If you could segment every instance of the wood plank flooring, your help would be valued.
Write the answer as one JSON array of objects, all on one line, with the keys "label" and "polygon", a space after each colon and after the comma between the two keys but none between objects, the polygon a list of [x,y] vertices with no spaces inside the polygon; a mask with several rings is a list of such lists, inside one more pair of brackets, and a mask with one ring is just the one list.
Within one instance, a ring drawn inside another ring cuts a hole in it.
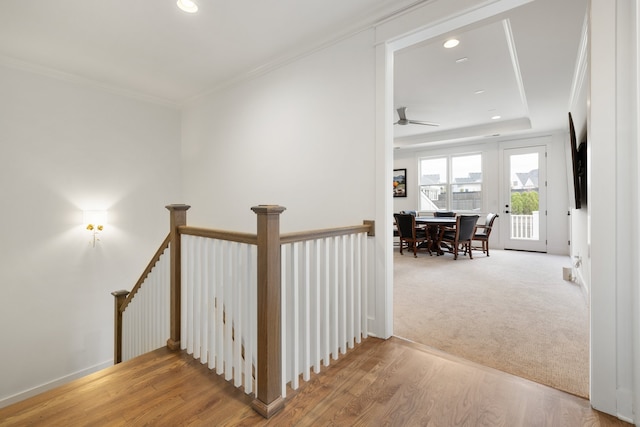
[{"label": "wood plank flooring", "polygon": [[284,410],[267,421],[250,409],[251,398],[235,388],[186,354],[160,349],[130,361],[106,369],[0,410],[0,426],[260,426],[265,425],[284,426],[602,426],[628,426],[628,424],[591,409],[588,401],[545,386],[444,354],[433,349],[396,338],[385,340],[369,338],[300,388],[297,392],[290,393]]}]

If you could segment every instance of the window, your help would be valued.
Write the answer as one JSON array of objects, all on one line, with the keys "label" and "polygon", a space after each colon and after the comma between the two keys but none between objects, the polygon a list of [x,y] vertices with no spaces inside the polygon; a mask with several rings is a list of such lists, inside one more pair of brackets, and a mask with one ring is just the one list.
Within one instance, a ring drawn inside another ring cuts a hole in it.
[{"label": "window", "polygon": [[482,154],[466,154],[464,155],[446,156],[420,159],[420,210],[425,211],[445,210],[462,211],[480,211],[482,207]]}]

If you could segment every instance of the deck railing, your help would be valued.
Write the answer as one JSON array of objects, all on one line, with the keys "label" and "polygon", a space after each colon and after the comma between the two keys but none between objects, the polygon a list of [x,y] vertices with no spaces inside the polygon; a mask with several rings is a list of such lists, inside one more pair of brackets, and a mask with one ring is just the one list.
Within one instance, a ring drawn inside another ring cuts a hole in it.
[{"label": "deck railing", "polygon": [[529,239],[537,240],[539,237],[539,211],[535,211],[530,215],[510,215],[511,221],[511,238],[524,240]]},{"label": "deck railing", "polygon": [[321,364],[328,366],[332,356],[335,360],[367,335],[367,271],[371,264],[368,236],[373,236],[374,224],[370,220],[359,226],[285,234],[279,232],[279,219],[284,207],[264,205],[251,208],[257,215],[257,234],[249,234],[186,226],[187,205],[170,205],[170,232],[132,291],[115,291],[115,364],[166,344],[172,350],[182,349],[255,398],[252,407],[267,418],[283,407],[287,382],[294,389],[298,388],[300,374],[304,380],[310,379],[310,371],[319,372]]}]

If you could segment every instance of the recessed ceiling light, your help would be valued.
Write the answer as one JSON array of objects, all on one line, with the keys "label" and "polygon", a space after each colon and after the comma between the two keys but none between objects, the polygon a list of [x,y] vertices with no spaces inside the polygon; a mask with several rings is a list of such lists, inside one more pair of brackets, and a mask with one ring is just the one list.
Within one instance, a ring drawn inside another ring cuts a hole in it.
[{"label": "recessed ceiling light", "polygon": [[463,57],[455,60],[456,63],[461,63],[466,62],[468,61],[468,57]]},{"label": "recessed ceiling light", "polygon": [[495,115],[490,118],[493,120],[497,120],[501,118],[501,116],[499,115]]},{"label": "recessed ceiling light", "polygon": [[486,91],[482,89],[479,90],[477,90],[473,93],[477,95],[484,93]]},{"label": "recessed ceiling light", "polygon": [[451,48],[455,47],[459,44],[459,40],[455,39],[450,39],[446,41],[445,42],[443,45],[445,48]]},{"label": "recessed ceiling light", "polygon": [[177,6],[182,10],[185,12],[190,13],[195,13],[199,10],[197,4],[190,0],[177,0]]}]

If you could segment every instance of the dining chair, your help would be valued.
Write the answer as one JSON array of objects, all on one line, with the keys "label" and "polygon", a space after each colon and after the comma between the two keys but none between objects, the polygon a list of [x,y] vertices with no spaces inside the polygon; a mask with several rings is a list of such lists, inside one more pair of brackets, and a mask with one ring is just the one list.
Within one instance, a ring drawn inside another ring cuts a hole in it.
[{"label": "dining chair", "polygon": [[[400,211],[400,214],[409,214],[414,216],[415,217],[419,216],[418,215],[418,211],[414,210],[406,210]],[[423,224],[418,224],[417,222],[416,227],[416,229],[421,230],[426,230],[427,228],[427,226]]]},{"label": "dining chair", "polygon": [[434,211],[434,217],[456,217],[456,213],[452,211]]},{"label": "dining chair", "polygon": [[454,260],[457,260],[458,254],[461,249],[464,249],[464,254],[469,253],[469,258],[473,260],[471,244],[479,215],[460,215],[456,217],[456,224],[455,228],[449,227],[443,227],[440,232],[439,241],[449,243],[448,250],[454,254]]},{"label": "dining chair", "polygon": [[407,248],[413,248],[414,257],[417,257],[417,251],[420,249],[426,249],[429,253],[431,255],[428,239],[428,235],[424,229],[425,228],[417,228],[416,225],[415,216],[410,214],[404,214],[396,213],[394,216],[399,235],[400,245],[400,254],[403,254],[403,248],[406,244]]},{"label": "dining chair", "polygon": [[489,255],[489,238],[495,219],[499,217],[499,215],[495,213],[488,213],[484,224],[476,225],[476,229],[473,236],[472,241],[477,241],[481,242],[481,248],[484,254],[485,252],[488,257]]}]

